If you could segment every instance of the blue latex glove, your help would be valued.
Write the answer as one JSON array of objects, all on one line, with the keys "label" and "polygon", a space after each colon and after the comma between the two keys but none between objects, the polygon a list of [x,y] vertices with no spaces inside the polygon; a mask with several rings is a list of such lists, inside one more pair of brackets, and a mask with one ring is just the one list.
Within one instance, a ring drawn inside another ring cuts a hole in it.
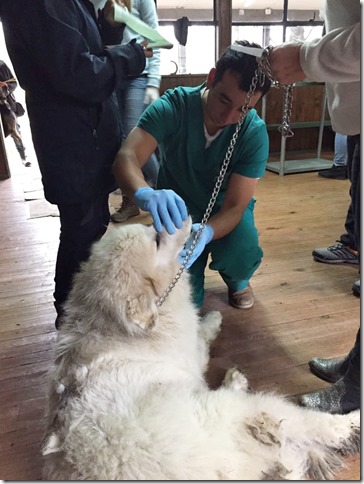
[{"label": "blue latex glove", "polygon": [[[187,269],[191,267],[191,266],[195,261],[201,254],[205,248],[208,243],[213,239],[214,234],[214,230],[210,225],[206,224],[195,247],[193,252],[186,266]],[[182,263],[186,256],[187,251],[191,246],[197,232],[200,226],[200,223],[193,223],[191,230],[191,234],[188,239],[183,250],[179,253],[179,262]]]},{"label": "blue latex glove", "polygon": [[142,210],[150,212],[154,222],[154,226],[157,231],[160,232],[165,228],[169,234],[175,234],[175,227],[179,229],[182,228],[183,223],[188,217],[188,212],[185,203],[182,198],[173,191],[164,189],[160,190],[155,190],[149,187],[144,187],[137,189],[134,195],[137,204]]}]

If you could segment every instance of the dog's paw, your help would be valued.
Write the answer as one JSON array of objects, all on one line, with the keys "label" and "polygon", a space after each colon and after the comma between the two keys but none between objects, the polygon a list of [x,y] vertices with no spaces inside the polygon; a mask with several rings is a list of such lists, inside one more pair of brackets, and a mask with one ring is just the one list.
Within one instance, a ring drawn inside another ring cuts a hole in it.
[{"label": "dog's paw", "polygon": [[246,392],[250,390],[249,384],[247,378],[235,367],[231,367],[233,368],[228,369],[225,375],[223,383],[226,387],[230,388],[236,391],[242,391]]},{"label": "dog's paw", "polygon": [[221,329],[222,321],[222,314],[218,311],[210,311],[203,316],[200,321],[200,332],[204,340],[209,343],[213,341],[218,335]]},{"label": "dog's paw", "polygon": [[61,451],[61,443],[59,437],[56,433],[51,433],[50,435],[45,437],[42,443],[41,450],[43,456],[45,456],[52,453],[56,453]]}]

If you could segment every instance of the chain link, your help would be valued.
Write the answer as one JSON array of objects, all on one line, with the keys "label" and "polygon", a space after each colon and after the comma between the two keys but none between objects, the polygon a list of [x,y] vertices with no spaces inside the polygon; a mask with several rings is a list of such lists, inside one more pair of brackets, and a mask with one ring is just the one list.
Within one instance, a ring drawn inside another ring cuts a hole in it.
[{"label": "chain link", "polygon": [[263,52],[258,68],[258,70],[260,66],[262,72],[271,80],[273,86],[284,89],[283,111],[282,116],[282,123],[277,130],[285,137],[293,137],[294,134],[290,127],[290,121],[292,105],[293,95],[293,85],[284,85],[275,80],[273,74],[271,70],[269,58],[270,53],[273,48],[272,46],[268,46]]},{"label": "chain link", "polygon": [[266,75],[270,79],[273,85],[284,88],[285,92],[284,99],[282,125],[277,129],[286,137],[291,137],[295,134],[290,130],[290,120],[292,100],[292,85],[286,86],[274,80],[270,67],[269,56],[272,47],[270,46],[264,50],[259,62],[258,67],[255,72],[247,95],[245,103],[242,108],[241,116],[227,150],[211,197],[201,222],[190,247],[186,252],[186,255],[176,275],[164,293],[157,301],[156,306],[161,306],[177,283],[185,269],[200,238],[212,211],[219,193],[236,144],[241,127],[247,114],[251,99],[256,89],[258,82],[261,86],[264,84]]}]

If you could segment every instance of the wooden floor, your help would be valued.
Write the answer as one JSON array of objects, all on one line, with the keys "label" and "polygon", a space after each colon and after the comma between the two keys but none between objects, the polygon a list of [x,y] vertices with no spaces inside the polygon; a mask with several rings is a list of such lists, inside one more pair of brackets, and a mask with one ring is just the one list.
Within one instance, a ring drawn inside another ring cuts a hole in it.
[{"label": "wooden floor", "polygon": [[[314,262],[311,256],[312,248],[330,245],[341,234],[348,204],[349,182],[323,179],[312,173],[290,175],[283,177],[268,172],[260,182],[257,194],[256,221],[264,254],[263,262],[251,281],[257,301],[251,310],[239,311],[228,306],[226,288],[217,275],[208,271],[206,280],[207,292],[205,309],[215,308],[221,311],[224,319],[222,332],[213,347],[208,379],[213,388],[219,384],[227,368],[235,364],[245,372],[254,390],[271,389],[293,397],[329,385],[310,374],[306,361],[315,356],[329,357],[345,355],[353,344],[359,323],[360,301],[351,294],[351,286],[358,277],[358,271],[350,266],[331,266]],[[0,183],[0,204],[1,220],[0,245],[0,478],[7,480],[38,480],[41,475],[41,459],[39,450],[43,429],[42,425],[45,403],[45,375],[52,359],[52,350],[56,335],[54,327],[55,312],[52,301],[54,267],[59,227],[58,217],[29,219],[22,186],[31,171],[21,166],[15,154],[11,162],[13,177]],[[337,479],[354,480],[360,479],[360,462],[358,456],[348,460],[348,466]]]}]

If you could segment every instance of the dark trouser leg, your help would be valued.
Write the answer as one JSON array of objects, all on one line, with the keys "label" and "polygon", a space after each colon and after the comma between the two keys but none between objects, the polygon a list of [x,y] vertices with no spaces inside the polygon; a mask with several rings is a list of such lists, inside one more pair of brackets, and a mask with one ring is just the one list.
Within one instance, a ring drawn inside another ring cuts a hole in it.
[{"label": "dark trouser leg", "polygon": [[351,186],[350,193],[354,219],[355,223],[354,230],[354,236],[357,250],[361,249],[360,248],[360,224],[361,226],[360,216],[361,212],[360,193],[360,135],[355,136],[348,136],[348,142],[353,152],[351,163],[350,174]]},{"label": "dark trouser leg", "polygon": [[[347,370],[344,376],[345,381],[348,383],[349,391],[351,387],[352,388],[357,388],[360,393],[360,350],[361,346],[360,341],[360,327],[357,333],[356,341],[354,346],[350,353],[351,356],[350,359]],[[347,396],[350,398],[350,395]]]},{"label": "dark trouser leg", "polygon": [[92,202],[78,205],[59,205],[61,229],[60,238],[60,242],[56,261],[54,303],[59,315],[62,311],[62,305],[65,301],[71,288],[74,274],[79,270],[80,264],[88,258],[92,244],[101,238],[106,231],[109,220],[108,195],[103,195]]},{"label": "dark trouser leg", "polygon": [[354,347],[351,351],[351,357],[345,374],[342,379],[332,386],[332,392],[333,394],[337,393],[340,397],[339,403],[340,411],[339,413],[347,413],[353,410],[360,408],[361,393],[360,388],[361,384],[360,377],[360,329],[359,327]]},{"label": "dark trouser leg", "polygon": [[346,232],[341,235],[339,239],[340,242],[346,246],[351,248],[352,249],[357,250],[357,247],[355,243],[354,230],[354,217],[352,208],[352,204],[350,203],[346,218],[345,224],[345,228]]},{"label": "dark trouser leg", "polygon": [[351,182],[350,191],[351,202],[347,214],[345,225],[346,233],[341,235],[340,242],[356,250],[360,249],[360,135],[355,136],[348,136],[348,142],[347,165],[348,175]]}]

